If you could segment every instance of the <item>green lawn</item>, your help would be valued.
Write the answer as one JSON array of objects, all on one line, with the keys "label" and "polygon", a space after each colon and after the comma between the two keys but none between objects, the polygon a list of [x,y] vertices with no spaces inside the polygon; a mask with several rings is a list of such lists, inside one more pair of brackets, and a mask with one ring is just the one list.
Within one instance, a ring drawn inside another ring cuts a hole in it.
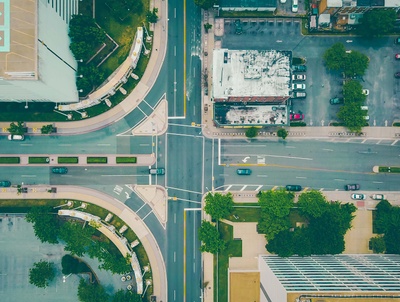
[{"label": "green lawn", "polygon": [[0,164],[19,164],[20,162],[20,157],[0,157]]},{"label": "green lawn", "polygon": [[390,167],[390,171],[389,172],[389,167],[381,166],[379,168],[379,172],[395,173],[400,173],[400,167]]},{"label": "green lawn", "polygon": [[258,222],[260,217],[260,207],[258,204],[251,206],[252,205],[237,206],[235,203],[232,214],[228,217],[228,220],[235,222]]},{"label": "green lawn", "polygon": [[99,163],[102,164],[106,164],[108,159],[106,158],[108,157],[87,157],[87,163],[90,164],[95,164]]},{"label": "green lawn", "polygon": [[47,157],[29,157],[28,161],[30,165],[31,164],[49,164],[49,158]]},{"label": "green lawn", "polygon": [[137,162],[137,158],[135,157],[118,157],[117,156],[116,161],[117,164],[122,163],[135,163]]},{"label": "green lawn", "polygon": [[77,164],[78,162],[78,157],[58,157],[58,163],[61,164]]}]

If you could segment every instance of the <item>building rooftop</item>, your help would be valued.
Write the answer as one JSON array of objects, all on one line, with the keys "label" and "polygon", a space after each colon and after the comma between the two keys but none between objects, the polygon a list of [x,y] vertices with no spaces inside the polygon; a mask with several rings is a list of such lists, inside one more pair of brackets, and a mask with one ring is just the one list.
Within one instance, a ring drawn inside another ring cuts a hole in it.
[{"label": "building rooftop", "polygon": [[243,96],[250,97],[262,97],[289,96],[290,90],[290,76],[291,52],[271,50],[267,51],[215,49],[213,55],[213,97],[218,98],[239,97]]}]

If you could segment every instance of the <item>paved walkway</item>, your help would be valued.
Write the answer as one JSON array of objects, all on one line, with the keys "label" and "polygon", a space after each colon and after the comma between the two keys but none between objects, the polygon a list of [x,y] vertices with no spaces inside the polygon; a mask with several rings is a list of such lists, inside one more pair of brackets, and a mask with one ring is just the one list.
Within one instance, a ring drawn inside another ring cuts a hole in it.
[{"label": "paved walkway", "polygon": [[38,186],[32,187],[28,186],[31,190],[27,193],[17,195],[15,188],[0,191],[0,199],[19,199],[23,198],[36,199],[73,199],[95,204],[113,213],[122,219],[137,235],[149,258],[153,279],[153,292],[159,301],[167,301],[167,286],[166,269],[163,257],[157,242],[146,225],[135,212],[125,205],[107,194],[92,189],[75,186],[57,186],[57,193],[49,193],[50,186]]}]

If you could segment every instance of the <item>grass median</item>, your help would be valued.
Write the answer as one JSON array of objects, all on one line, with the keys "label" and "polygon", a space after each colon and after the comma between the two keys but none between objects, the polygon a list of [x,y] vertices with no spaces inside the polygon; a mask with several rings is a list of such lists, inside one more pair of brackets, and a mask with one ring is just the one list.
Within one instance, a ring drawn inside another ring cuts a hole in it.
[{"label": "grass median", "polygon": [[106,158],[108,157],[87,157],[87,163],[90,164],[107,164],[108,159]]},{"label": "grass median", "polygon": [[116,163],[118,164],[131,163],[135,163],[137,162],[137,158],[135,157],[116,157]]},{"label": "grass median", "polygon": [[0,157],[0,164],[19,164],[20,162],[20,157]]},{"label": "grass median", "polygon": [[77,164],[78,162],[78,157],[58,157],[58,163],[61,164]]},{"label": "grass median", "polygon": [[49,164],[50,161],[49,157],[29,157],[28,163],[31,164]]},{"label": "grass median", "polygon": [[392,167],[380,166],[379,168],[379,172],[386,173],[400,173],[400,167]]}]

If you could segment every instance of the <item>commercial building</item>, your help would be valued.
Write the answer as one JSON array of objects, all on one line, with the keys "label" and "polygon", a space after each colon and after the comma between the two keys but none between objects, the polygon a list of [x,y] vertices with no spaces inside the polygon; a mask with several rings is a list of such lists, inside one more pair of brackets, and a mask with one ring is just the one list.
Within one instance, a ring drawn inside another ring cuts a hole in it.
[{"label": "commercial building", "polygon": [[331,255],[304,257],[295,256],[286,258],[270,255],[260,255],[258,261],[260,273],[260,301],[276,302],[293,301],[303,302],[318,301],[330,302],[335,301],[349,302],[354,301],[391,301],[394,297],[398,302],[400,298],[400,255],[367,254],[347,255]]},{"label": "commercial building", "polygon": [[217,127],[233,128],[244,128],[254,126],[280,126],[289,124],[288,103],[290,95],[290,86],[291,64],[292,54],[288,51],[279,51],[273,50],[265,51],[216,49],[213,53],[213,88],[212,97],[214,104],[214,122]]},{"label": "commercial building", "polygon": [[26,102],[33,101],[60,102],[67,103],[79,101],[76,85],[76,71],[77,63],[69,49],[68,24],[72,16],[78,13],[79,0],[0,0],[0,85],[1,93],[0,102]]}]

